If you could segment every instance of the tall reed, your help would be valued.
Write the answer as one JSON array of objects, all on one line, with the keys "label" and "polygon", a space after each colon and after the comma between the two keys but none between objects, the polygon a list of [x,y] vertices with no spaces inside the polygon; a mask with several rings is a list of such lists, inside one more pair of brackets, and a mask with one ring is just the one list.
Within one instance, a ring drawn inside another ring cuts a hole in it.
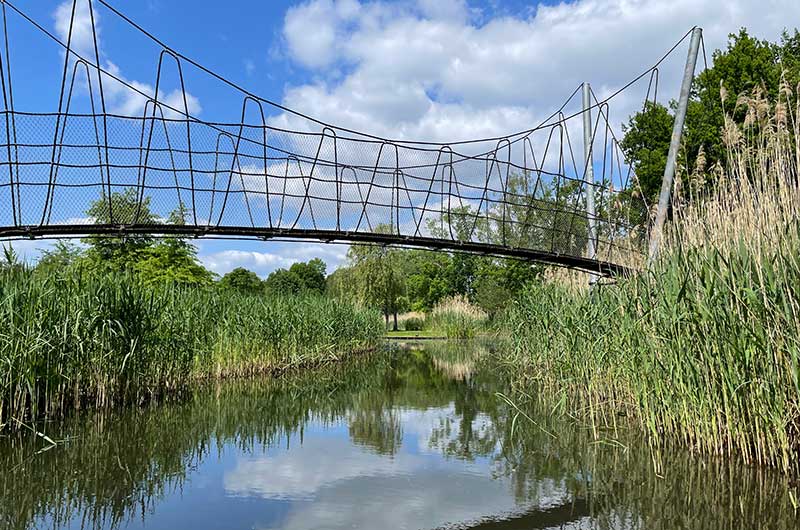
[{"label": "tall reed", "polygon": [[282,298],[246,295],[170,285],[149,287],[130,276],[106,276],[72,271],[52,278],[14,268],[0,272],[0,426],[28,416],[48,415],[72,407],[103,406],[123,400],[140,401],[198,379],[268,371],[303,364],[330,361],[343,354],[374,345],[383,331],[378,313],[321,297]]},{"label": "tall reed", "polygon": [[647,272],[586,294],[551,283],[532,289],[513,310],[508,321],[517,356],[512,360],[526,367],[525,383],[583,398],[561,401],[563,408],[568,403],[581,403],[568,411],[588,414],[595,425],[614,424],[620,410],[634,417],[656,442],[679,439],[697,450],[739,456],[747,462],[775,466],[788,473],[800,473],[800,443],[800,184],[798,180],[798,107],[787,113],[788,98],[771,107],[758,93],[742,101],[754,115],[742,129],[728,118],[725,133],[729,162],[727,170],[718,169],[714,191],[677,206],[660,261]]},{"label": "tall reed", "polygon": [[430,328],[443,334],[448,338],[465,339],[474,337],[487,322],[488,316],[481,309],[470,303],[467,297],[460,295],[444,299],[436,305],[428,316],[427,321]]}]

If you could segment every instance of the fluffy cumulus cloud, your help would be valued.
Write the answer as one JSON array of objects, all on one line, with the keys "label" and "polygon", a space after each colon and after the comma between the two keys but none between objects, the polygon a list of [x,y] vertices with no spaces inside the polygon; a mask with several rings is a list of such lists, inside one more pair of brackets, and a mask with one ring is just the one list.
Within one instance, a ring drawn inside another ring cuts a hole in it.
[{"label": "fluffy cumulus cloud", "polygon": [[[609,94],[650,66],[693,25],[704,26],[706,47],[709,51],[725,45],[727,34],[745,25],[758,36],[775,39],[788,21],[800,19],[800,3],[793,0],[704,0],[579,0],[539,6],[520,15],[503,14],[464,0],[421,0],[401,2],[342,0],[311,0],[290,9],[285,18],[284,37],[291,59],[314,72],[314,82],[288,88],[284,103],[323,120],[387,137],[447,141],[498,135],[528,128],[550,113],[583,81],[591,82],[599,94]],[[662,94],[668,98],[676,93],[685,53],[683,46],[661,70]],[[617,123],[641,102],[646,87],[640,86],[637,94],[616,100]],[[288,116],[281,116],[278,124],[303,126]]]},{"label": "fluffy cumulus cloud", "polygon": [[293,263],[308,261],[315,258],[323,259],[327,265],[327,273],[331,272],[343,264],[346,260],[347,248],[342,245],[307,243],[290,243],[274,244],[269,252],[257,248],[239,249],[227,249],[219,250],[208,248],[208,244],[201,242],[199,256],[202,263],[210,270],[218,274],[222,275],[238,267],[242,267],[255,272],[263,278],[273,271],[279,268],[289,268]]}]

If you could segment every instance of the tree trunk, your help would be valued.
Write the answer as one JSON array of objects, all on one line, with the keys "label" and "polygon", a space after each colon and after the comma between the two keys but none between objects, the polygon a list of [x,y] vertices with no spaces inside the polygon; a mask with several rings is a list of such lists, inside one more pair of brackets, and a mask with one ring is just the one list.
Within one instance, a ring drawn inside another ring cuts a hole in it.
[{"label": "tree trunk", "polygon": [[393,314],[393,331],[398,331],[398,315],[396,311]]}]

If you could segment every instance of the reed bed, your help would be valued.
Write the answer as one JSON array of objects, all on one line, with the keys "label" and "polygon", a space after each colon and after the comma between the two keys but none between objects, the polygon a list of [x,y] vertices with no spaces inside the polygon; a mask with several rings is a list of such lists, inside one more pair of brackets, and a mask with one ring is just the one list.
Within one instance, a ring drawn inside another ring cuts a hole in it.
[{"label": "reed bed", "polygon": [[14,426],[20,419],[52,415],[71,408],[102,407],[120,402],[140,402],[193,381],[273,371],[300,365],[323,363],[376,344],[383,331],[379,313],[323,297],[297,297],[251,296],[211,289],[184,288],[172,285],[146,286],[132,276],[105,276],[74,271],[48,278],[25,270],[8,269],[0,272],[0,425]]},{"label": "reed bed", "polygon": [[[635,418],[657,444],[667,440],[681,441],[698,451],[741,457],[745,462],[776,467],[790,474],[800,473],[800,241],[800,185],[798,177],[797,121],[788,120],[778,103],[770,114],[769,104],[757,95],[748,103],[758,111],[744,129],[728,120],[724,137],[729,150],[727,171],[718,168],[714,191],[677,205],[660,260],[646,272],[588,293],[550,283],[535,287],[513,308],[506,322],[516,355],[510,360],[525,367],[522,384],[564,394],[560,408],[567,413],[588,416],[596,428],[616,424],[620,412]],[[683,181],[699,178],[695,173]]]},{"label": "reed bed", "polygon": [[486,324],[488,320],[488,315],[476,306],[470,303],[466,296],[458,295],[443,300],[435,306],[426,319],[426,323],[429,328],[443,334],[448,338],[457,339],[468,339],[474,337]]}]

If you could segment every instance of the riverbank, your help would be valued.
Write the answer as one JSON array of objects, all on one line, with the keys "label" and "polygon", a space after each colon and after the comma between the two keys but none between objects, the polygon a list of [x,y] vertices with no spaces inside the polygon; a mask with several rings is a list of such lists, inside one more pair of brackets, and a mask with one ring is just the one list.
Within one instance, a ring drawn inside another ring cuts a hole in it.
[{"label": "riverbank", "polygon": [[195,381],[243,376],[329,362],[376,345],[384,331],[378,312],[319,296],[288,297],[244,294],[211,289],[170,285],[146,286],[133,276],[92,274],[76,271],[48,277],[20,269],[7,269],[0,274],[0,426],[13,426],[19,420],[56,415],[70,409],[104,407],[122,403],[141,403]]},{"label": "riverbank", "polygon": [[716,192],[685,207],[678,204],[661,259],[648,271],[610,286],[598,286],[590,292],[555,283],[535,286],[525,294],[509,314],[506,328],[515,348],[507,360],[521,367],[520,383],[526,394],[554,394],[562,412],[588,418],[596,428],[615,425],[620,414],[634,418],[656,444],[668,440],[683,442],[694,451],[734,456],[750,464],[772,466],[790,474],[800,474],[800,201],[797,165],[800,154],[789,138],[775,134],[730,146],[730,173],[720,177]]}]

